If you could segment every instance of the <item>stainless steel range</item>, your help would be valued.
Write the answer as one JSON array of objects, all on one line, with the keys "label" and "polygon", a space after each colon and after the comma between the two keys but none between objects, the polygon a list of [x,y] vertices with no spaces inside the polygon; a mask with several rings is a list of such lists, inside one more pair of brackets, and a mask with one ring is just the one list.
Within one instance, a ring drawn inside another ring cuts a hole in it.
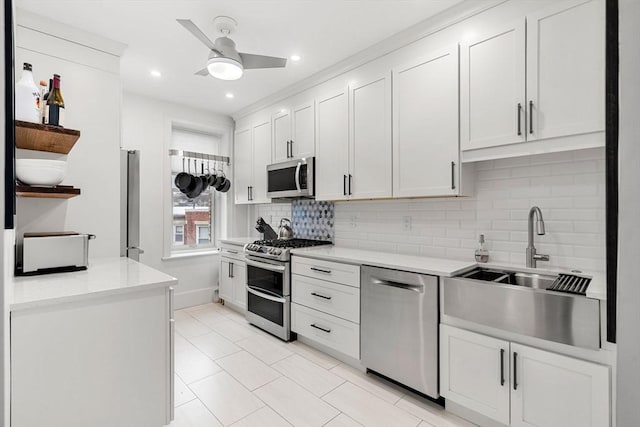
[{"label": "stainless steel range", "polygon": [[290,263],[291,249],[333,244],[329,241],[298,239],[288,239],[259,240],[244,246],[247,269],[247,307],[246,318],[249,322],[274,335],[286,341],[291,340],[290,323],[290,302],[291,280]]}]

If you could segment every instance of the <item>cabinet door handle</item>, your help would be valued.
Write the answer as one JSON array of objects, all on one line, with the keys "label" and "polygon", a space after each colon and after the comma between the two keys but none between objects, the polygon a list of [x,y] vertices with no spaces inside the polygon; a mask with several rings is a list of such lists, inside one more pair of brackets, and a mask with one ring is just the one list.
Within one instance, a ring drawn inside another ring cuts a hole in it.
[{"label": "cabinet door handle", "polygon": [[529,133],[532,134],[534,133],[533,126],[533,102],[531,99],[529,102]]},{"label": "cabinet door handle", "polygon": [[517,390],[518,385],[517,380],[517,352],[514,352],[513,355],[513,365],[514,363],[513,370],[513,389],[516,390]]},{"label": "cabinet door handle", "polygon": [[326,333],[331,333],[331,329],[327,328],[325,328],[318,326],[315,324],[310,324],[310,326],[314,328],[322,331]]},{"label": "cabinet door handle", "polygon": [[289,140],[285,141],[287,142],[287,158],[290,158],[290,142]]},{"label": "cabinet door handle", "polygon": [[500,349],[500,380],[501,386],[504,386],[505,382],[504,371],[504,357],[505,351],[504,349]]},{"label": "cabinet door handle", "polygon": [[330,296],[326,296],[321,294],[315,293],[317,292],[312,292],[311,295],[316,297],[328,300],[330,300],[333,298]]},{"label": "cabinet door handle", "polygon": [[233,263],[230,262],[229,265],[228,277],[231,278],[233,278],[234,277],[233,272]]},{"label": "cabinet door handle", "polygon": [[343,175],[343,195],[347,196],[347,191],[346,186],[347,176],[345,175]]},{"label": "cabinet door handle", "polygon": [[522,135],[521,126],[521,117],[522,107],[521,103],[518,103],[517,106],[517,135],[520,136]]},{"label": "cabinet door handle", "polygon": [[353,178],[351,174],[349,174],[348,177],[348,194],[351,195],[352,195],[352,178]]},{"label": "cabinet door handle", "polygon": [[248,201],[252,200],[250,198],[250,188],[248,185],[247,190],[247,199]]},{"label": "cabinet door handle", "polygon": [[290,147],[290,157],[292,158],[294,157],[293,152],[293,145],[294,141],[292,140],[289,141]]},{"label": "cabinet door handle", "polygon": [[454,190],[455,190],[455,162],[453,161],[451,161],[451,189]]},{"label": "cabinet door handle", "polygon": [[310,271],[311,270],[318,272],[329,274],[333,273],[332,272],[331,270],[327,270],[314,267],[310,267]]}]

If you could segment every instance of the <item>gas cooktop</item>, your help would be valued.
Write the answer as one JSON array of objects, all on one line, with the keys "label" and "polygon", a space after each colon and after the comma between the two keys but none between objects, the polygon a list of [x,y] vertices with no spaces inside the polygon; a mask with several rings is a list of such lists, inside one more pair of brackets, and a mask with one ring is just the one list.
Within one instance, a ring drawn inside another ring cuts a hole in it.
[{"label": "gas cooktop", "polygon": [[328,241],[294,238],[292,239],[258,240],[245,246],[245,251],[249,254],[282,261],[290,261],[290,249],[309,247],[324,245],[331,245],[333,242]]}]

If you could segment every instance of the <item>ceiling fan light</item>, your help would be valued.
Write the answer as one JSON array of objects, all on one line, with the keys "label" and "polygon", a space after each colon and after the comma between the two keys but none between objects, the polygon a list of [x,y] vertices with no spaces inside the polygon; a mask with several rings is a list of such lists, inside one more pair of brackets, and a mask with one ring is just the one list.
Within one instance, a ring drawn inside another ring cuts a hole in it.
[{"label": "ceiling fan light", "polygon": [[229,58],[222,57],[210,58],[207,64],[208,71],[213,77],[224,80],[237,80],[243,75],[243,67],[239,62]]}]

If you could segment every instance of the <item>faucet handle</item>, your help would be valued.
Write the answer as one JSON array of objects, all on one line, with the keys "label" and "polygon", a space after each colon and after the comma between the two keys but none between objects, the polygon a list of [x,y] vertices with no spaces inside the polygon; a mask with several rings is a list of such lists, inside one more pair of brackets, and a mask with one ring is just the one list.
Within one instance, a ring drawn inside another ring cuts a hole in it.
[{"label": "faucet handle", "polygon": [[550,260],[550,256],[549,255],[541,254],[534,254],[532,258],[538,261],[548,261]]}]

